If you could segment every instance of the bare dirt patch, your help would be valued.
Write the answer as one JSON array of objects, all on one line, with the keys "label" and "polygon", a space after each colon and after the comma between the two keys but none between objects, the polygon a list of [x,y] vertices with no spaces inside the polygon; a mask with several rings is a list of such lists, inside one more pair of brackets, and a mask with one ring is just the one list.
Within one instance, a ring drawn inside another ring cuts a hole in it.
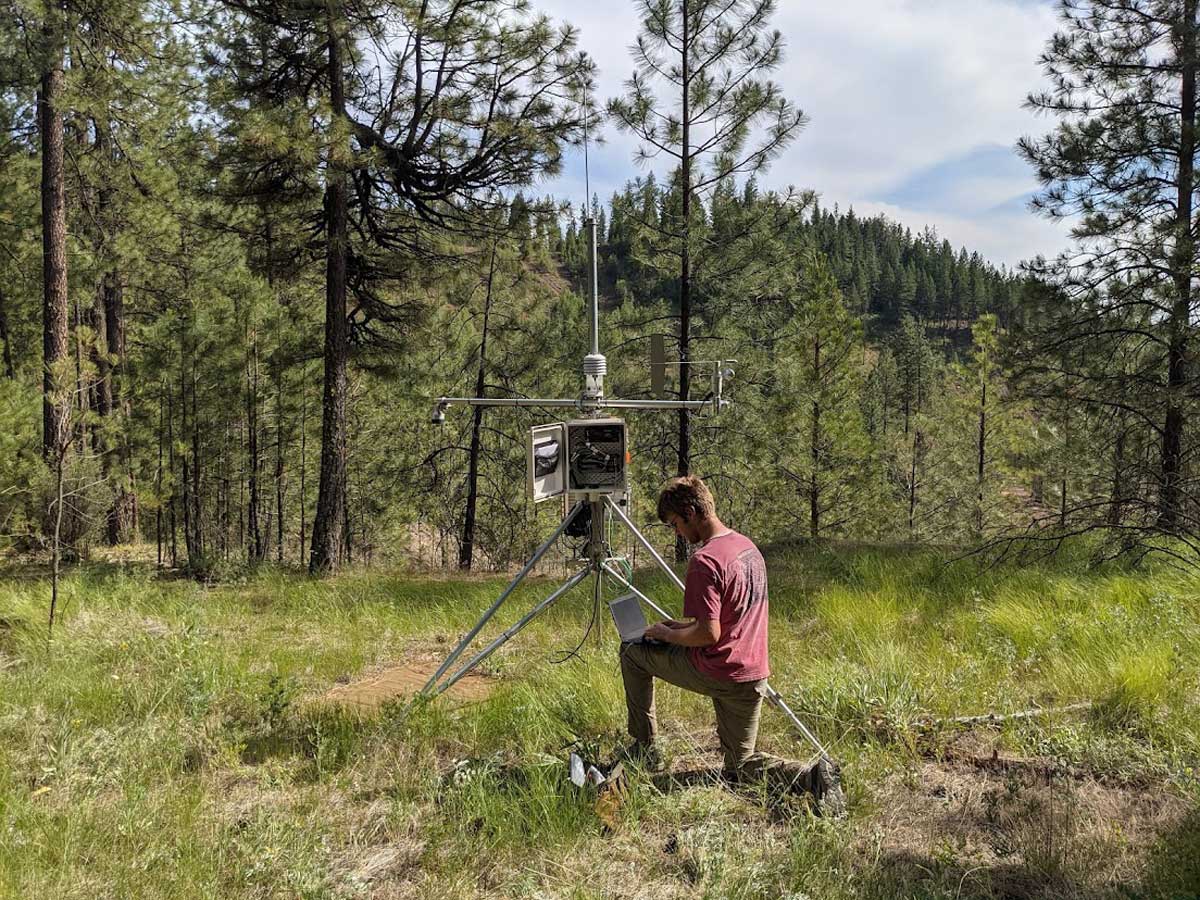
[{"label": "bare dirt patch", "polygon": [[[367,712],[376,710],[387,702],[412,698],[437,670],[437,662],[410,661],[377,670],[357,680],[335,685],[322,696],[322,700]],[[461,679],[445,692],[446,696],[462,702],[478,702],[487,698],[498,684],[497,679],[473,672]]]}]

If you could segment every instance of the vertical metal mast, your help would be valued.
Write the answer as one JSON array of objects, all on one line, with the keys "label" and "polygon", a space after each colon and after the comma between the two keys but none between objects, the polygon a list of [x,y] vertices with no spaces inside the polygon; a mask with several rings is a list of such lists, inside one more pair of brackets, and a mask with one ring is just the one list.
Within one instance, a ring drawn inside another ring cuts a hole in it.
[{"label": "vertical metal mast", "polygon": [[590,218],[585,221],[584,225],[588,232],[589,249],[590,339],[590,354],[599,355],[598,273],[598,245],[597,224],[595,219]]},{"label": "vertical metal mast", "polygon": [[583,395],[585,399],[598,400],[604,397],[604,378],[607,366],[605,356],[600,352],[599,345],[598,272],[597,224],[593,217],[585,219],[583,225],[588,234],[589,250],[589,298],[590,352],[583,360],[583,369],[585,380]]}]

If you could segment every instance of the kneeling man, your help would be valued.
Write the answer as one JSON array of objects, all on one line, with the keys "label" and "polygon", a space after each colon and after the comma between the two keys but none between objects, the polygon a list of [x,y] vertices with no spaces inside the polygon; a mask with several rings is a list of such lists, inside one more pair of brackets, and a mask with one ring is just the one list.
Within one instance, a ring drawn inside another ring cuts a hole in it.
[{"label": "kneeling man", "polygon": [[691,623],[669,620],[649,625],[644,636],[663,644],[621,644],[621,666],[627,703],[629,733],[635,739],[630,754],[651,760],[658,758],[654,746],[657,728],[653,681],[654,677],[712,698],[726,776],[737,777],[754,755],[763,693],[768,675],[768,605],[766,568],[762,555],[750,539],[726,527],[717,516],[712,494],[698,476],[682,476],[667,483],[658,500],[658,517],[687,542],[702,545],[690,560],[686,575],[683,614]]}]

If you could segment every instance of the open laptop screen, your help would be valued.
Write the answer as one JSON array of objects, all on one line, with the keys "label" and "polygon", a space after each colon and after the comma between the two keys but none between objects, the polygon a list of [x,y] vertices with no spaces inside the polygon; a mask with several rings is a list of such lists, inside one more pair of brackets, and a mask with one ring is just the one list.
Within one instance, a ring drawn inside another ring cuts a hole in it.
[{"label": "open laptop screen", "polygon": [[615,624],[623,642],[640,641],[647,626],[647,622],[636,594],[628,593],[610,602],[609,607]]}]

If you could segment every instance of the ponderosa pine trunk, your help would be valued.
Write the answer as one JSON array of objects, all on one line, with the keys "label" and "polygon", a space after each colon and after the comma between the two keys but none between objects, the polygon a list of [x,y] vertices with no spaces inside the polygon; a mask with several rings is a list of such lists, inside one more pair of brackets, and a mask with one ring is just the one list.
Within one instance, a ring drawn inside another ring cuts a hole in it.
[{"label": "ponderosa pine trunk", "polygon": [[[690,388],[690,315],[691,311],[690,232],[691,187],[690,126],[690,81],[689,0],[682,0],[681,30],[682,34],[680,47],[682,68],[681,89],[681,171],[682,240],[680,264],[679,395],[681,400],[687,401]],[[678,439],[677,476],[690,475],[690,413],[686,408],[678,411]],[[675,541],[676,562],[687,560],[687,544],[678,534]]]},{"label": "ponderosa pine trunk", "polygon": [[170,545],[171,568],[178,568],[178,557],[177,534],[178,527],[177,504],[177,488],[174,433],[174,398],[173,390],[169,384],[164,384],[167,400],[167,429],[168,471],[170,472],[171,486],[168,505],[169,515]]},{"label": "ponderosa pine trunk", "polygon": [[275,489],[276,561],[281,564],[284,560],[284,443],[283,420],[283,396],[284,386],[282,362],[280,361],[277,368],[276,437],[276,453],[274,475]]},{"label": "ponderosa pine trunk", "polygon": [[300,483],[299,549],[299,559],[302,560],[307,546],[306,533],[307,511],[307,467],[306,462],[307,444],[308,382],[307,375],[308,367],[306,363],[301,370],[301,399],[299,479]]},{"label": "ponderosa pine trunk", "polygon": [[157,466],[155,476],[155,492],[157,501],[155,507],[156,564],[156,568],[161,569],[163,565],[163,546],[162,527],[163,495],[164,431],[164,414],[163,387],[160,387],[159,402],[159,411],[157,435]]},{"label": "ponderosa pine trunk", "polygon": [[45,56],[38,97],[41,150],[41,192],[43,259],[43,419],[42,452],[47,462],[53,462],[60,437],[68,419],[69,393],[58,383],[59,369],[68,352],[69,322],[66,245],[67,233],[65,203],[64,138],[62,113],[60,107],[64,81],[63,10],[59,2],[47,5],[42,33]]},{"label": "ponderosa pine trunk", "polygon": [[[180,453],[181,475],[181,502],[185,549],[189,564],[198,562],[192,529],[191,476],[188,453],[183,449]],[[187,352],[181,344],[179,383],[180,413],[180,440],[184,441],[188,438],[189,418],[186,372]]]},{"label": "ponderosa pine trunk", "polygon": [[6,303],[6,295],[0,286],[0,345],[5,377],[11,379],[15,377],[15,370],[11,350],[11,340],[8,321]]},{"label": "ponderosa pine trunk", "polygon": [[[82,456],[86,454],[90,421],[91,395],[91,386],[86,379],[84,365],[85,350],[84,345],[84,329],[85,319],[82,302],[78,298],[72,305],[74,322],[75,376],[73,394],[77,411],[73,419],[73,428],[78,454]],[[95,429],[94,424],[90,429],[94,437]],[[90,322],[90,310],[86,321]]]},{"label": "ponderosa pine trunk", "polygon": [[247,456],[249,500],[248,517],[249,538],[250,542],[249,555],[251,563],[259,563],[264,559],[266,550],[264,536],[260,521],[261,492],[260,487],[260,474],[261,462],[259,450],[258,395],[258,352],[257,329],[252,327],[249,336],[250,350],[246,363],[245,411],[247,427]]},{"label": "ponderosa pine trunk", "polygon": [[1182,495],[1182,451],[1185,422],[1183,406],[1188,385],[1188,336],[1191,329],[1191,291],[1195,265],[1195,254],[1192,217],[1194,185],[1196,79],[1196,24],[1197,0],[1185,0],[1183,18],[1179,26],[1180,66],[1181,83],[1179,165],[1176,179],[1175,240],[1172,261],[1175,295],[1170,318],[1167,357],[1166,411],[1162,443],[1158,527],[1170,533],[1178,528]]},{"label": "ponderosa pine trunk", "polygon": [[[281,333],[281,315],[277,315],[275,334],[275,356],[273,369],[275,386],[275,463],[274,467],[276,562],[282,564],[284,559],[284,466],[285,451],[284,440],[284,351]],[[273,295],[275,286],[273,229],[271,218],[267,214],[265,222],[266,256],[266,269],[268,284]]]},{"label": "ponderosa pine trunk", "polygon": [[[820,452],[821,438],[821,408],[819,399],[814,399],[811,405],[811,426],[810,430],[811,450],[811,466],[809,494],[810,510],[810,537],[814,539],[819,538],[820,524],[820,499],[819,470],[822,462]],[[814,385],[821,383],[821,344],[819,340],[813,341]]]},{"label": "ponderosa pine trunk", "polygon": [[977,473],[975,523],[975,529],[977,536],[982,535],[984,523],[984,485],[985,471],[987,379],[986,374],[982,378],[978,423],[977,458]]},{"label": "ponderosa pine trunk", "polygon": [[1111,488],[1106,523],[1111,526],[1117,526],[1123,521],[1126,498],[1126,491],[1124,474],[1127,436],[1126,416],[1122,414],[1118,421],[1118,430],[1113,450],[1112,465]]},{"label": "ponderosa pine trunk", "polygon": [[110,377],[114,415],[118,416],[115,441],[119,484],[115,501],[108,517],[111,537],[117,542],[127,542],[134,539],[139,531],[139,511],[137,499],[135,468],[131,440],[133,387],[129,382],[127,359],[123,280],[118,270],[113,269],[105,295],[106,335],[111,363]]},{"label": "ponderosa pine trunk", "polygon": [[[349,351],[346,306],[346,278],[348,219],[346,178],[339,149],[330,153],[327,161],[324,205],[326,224],[326,294],[321,458],[317,507],[315,513],[309,569],[313,574],[331,571],[336,565],[345,525],[346,429],[348,390],[347,372]],[[344,119],[345,105],[340,40],[333,2],[327,4],[327,27],[331,112],[335,120]]]},{"label": "ponderosa pine trunk", "polygon": [[[197,362],[193,345],[190,382],[191,392],[192,484],[191,494],[193,503],[192,520],[195,547],[199,558],[202,562],[206,551],[204,536],[203,496],[202,492],[203,464],[201,449],[201,432],[198,409],[198,386],[199,380]],[[189,565],[194,561],[189,551]]]},{"label": "ponderosa pine trunk", "polygon": [[[113,501],[105,517],[105,539],[109,546],[130,541],[137,531],[137,509],[132,460],[128,431],[131,414],[130,388],[120,382],[125,375],[125,332],[122,277],[115,260],[108,259],[117,240],[117,228],[112,211],[114,190],[107,172],[102,175],[97,197],[95,220],[99,229],[96,251],[98,256],[106,265],[97,285],[92,320],[95,333],[92,357],[96,372],[93,394],[98,420],[93,437],[101,462],[103,475],[113,494]],[[104,166],[116,164],[109,125],[106,121],[95,121],[95,151]]]}]

